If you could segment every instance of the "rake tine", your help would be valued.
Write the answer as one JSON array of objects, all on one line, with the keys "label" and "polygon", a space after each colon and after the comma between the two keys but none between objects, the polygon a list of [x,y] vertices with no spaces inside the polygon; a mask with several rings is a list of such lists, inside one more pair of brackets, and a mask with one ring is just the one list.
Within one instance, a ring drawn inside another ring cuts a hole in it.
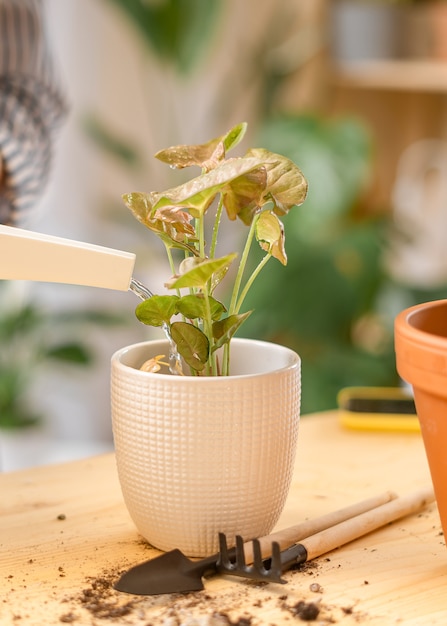
[{"label": "rake tine", "polygon": [[284,584],[286,581],[280,577],[283,570],[283,562],[282,562],[280,546],[278,542],[272,542],[272,554],[269,572],[268,571],[268,576],[269,580],[282,583]]},{"label": "rake tine", "polygon": [[261,552],[260,540],[256,539],[252,541],[253,551],[253,564],[250,569],[251,578],[272,582],[286,583],[281,577],[282,569],[281,549],[278,542],[272,542],[271,553],[271,557],[263,560]]},{"label": "rake tine", "polygon": [[286,583],[281,577],[282,567],[281,553],[279,543],[275,542],[272,543],[272,555],[269,559],[262,560],[261,544],[257,538],[252,541],[253,559],[253,565],[247,565],[244,550],[244,542],[241,536],[236,536],[235,560],[233,562],[230,558],[225,534],[219,533],[219,540],[220,553],[217,565],[217,570],[221,573],[248,578],[265,582],[273,582]]},{"label": "rake tine", "polygon": [[262,557],[260,543],[258,539],[254,539],[252,542],[253,552],[253,567],[252,565],[253,570],[260,572],[265,571],[265,569]]},{"label": "rake tine", "polygon": [[244,548],[244,540],[240,535],[236,535],[236,561],[235,566],[241,570],[245,570],[246,566],[246,562]]},{"label": "rake tine", "polygon": [[224,533],[219,533],[218,537],[219,539],[219,552],[218,565],[225,569],[230,570],[234,565],[229,558],[229,554],[227,545],[226,536]]}]

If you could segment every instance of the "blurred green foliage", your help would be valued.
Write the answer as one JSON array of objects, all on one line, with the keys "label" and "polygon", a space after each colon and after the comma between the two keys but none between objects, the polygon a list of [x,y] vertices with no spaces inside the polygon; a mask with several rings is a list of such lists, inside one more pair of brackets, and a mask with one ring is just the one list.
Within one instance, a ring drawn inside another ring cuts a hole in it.
[{"label": "blurred green foliage", "polygon": [[[288,75],[284,68],[263,63],[261,52],[268,48],[270,32],[265,32],[265,40],[256,41],[257,53],[255,68],[236,68],[248,77],[253,70],[262,79],[264,87],[252,117],[259,120],[257,139],[251,143],[285,155],[297,163],[309,182],[309,194],[303,206],[292,210],[284,219],[288,264],[285,268],[272,259],[252,288],[243,309],[256,309],[244,326],[243,335],[281,342],[297,350],[302,358],[302,413],[334,408],[338,391],[347,385],[399,385],[395,364],[393,337],[393,319],[398,310],[415,303],[446,296],[446,288],[422,290],[394,283],[384,268],[383,253],[388,243],[390,217],[362,210],[362,200],[369,184],[374,162],[374,143],[368,127],[350,116],[332,120],[322,115],[292,114],[278,116],[275,97]],[[173,68],[181,78],[186,79],[210,50],[224,3],[216,0],[104,0],[108,4],[117,6],[135,27],[155,59]],[[121,160],[122,165],[132,165],[133,146],[127,146],[109,130],[98,126],[90,130],[98,145]]]},{"label": "blurred green foliage", "polygon": [[221,14],[222,0],[164,0],[152,2],[145,0],[108,0],[111,4],[116,5],[133,25],[151,51],[155,53],[161,62],[166,62],[173,66],[179,74],[188,74],[192,72],[203,58],[206,51],[213,39],[218,20]]},{"label": "blurred green foliage", "polygon": [[[0,310],[0,429],[17,429],[37,424],[43,419],[38,410],[29,399],[29,390],[38,372],[38,367],[45,363],[64,364],[80,367],[89,367],[93,362],[94,356],[86,338],[86,330],[95,326],[114,325],[123,321],[120,317],[112,314],[86,310],[50,312],[31,302],[23,305],[11,306]],[[2,304],[10,298],[7,294],[8,282],[0,285],[0,294],[4,296]]]},{"label": "blurred green foliage", "polygon": [[271,261],[247,298],[246,306],[256,310],[244,327],[245,334],[284,343],[297,350],[302,357],[302,413],[335,407],[337,391],[345,385],[391,385],[397,383],[392,336],[388,322],[379,315],[380,296],[388,280],[383,271],[381,261],[387,220],[383,217],[363,215],[357,209],[371,170],[372,156],[372,142],[367,128],[353,119],[328,120],[308,115],[274,117],[266,121],[260,130],[258,143],[275,152],[281,152],[299,164],[309,183],[309,195],[303,206],[292,211],[284,218],[288,264],[285,268]]}]

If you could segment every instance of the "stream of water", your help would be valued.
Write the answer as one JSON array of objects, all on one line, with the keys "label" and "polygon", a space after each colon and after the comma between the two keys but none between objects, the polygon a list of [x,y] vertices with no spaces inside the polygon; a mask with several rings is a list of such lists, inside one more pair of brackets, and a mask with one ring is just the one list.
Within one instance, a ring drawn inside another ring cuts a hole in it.
[{"label": "stream of water", "polygon": [[[180,354],[178,352],[177,347],[171,336],[169,327],[167,323],[163,323],[162,328],[169,342],[169,369],[171,374],[176,375],[182,375],[182,366]],[[154,295],[151,291],[140,282],[132,277],[129,287],[129,290],[136,294],[143,301],[150,298]]]}]

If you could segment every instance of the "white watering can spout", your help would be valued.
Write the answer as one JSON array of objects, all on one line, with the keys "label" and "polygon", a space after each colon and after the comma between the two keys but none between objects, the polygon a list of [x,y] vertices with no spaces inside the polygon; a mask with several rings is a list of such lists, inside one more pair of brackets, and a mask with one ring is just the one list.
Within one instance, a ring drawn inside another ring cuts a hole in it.
[{"label": "white watering can spout", "polygon": [[[97,287],[123,291],[131,291],[144,301],[154,294],[132,276],[135,263],[135,254],[91,244],[34,232],[0,224],[0,280],[24,280],[70,284]],[[171,336],[169,326],[165,323],[163,329],[169,342],[169,356],[170,372],[176,376],[182,372],[181,358]]]},{"label": "white watering can spout", "polygon": [[144,300],[152,295],[150,291],[132,277],[135,263],[135,254],[86,243],[34,232],[10,226],[0,225],[0,280],[23,280],[51,282],[97,287],[125,291],[131,290]]}]

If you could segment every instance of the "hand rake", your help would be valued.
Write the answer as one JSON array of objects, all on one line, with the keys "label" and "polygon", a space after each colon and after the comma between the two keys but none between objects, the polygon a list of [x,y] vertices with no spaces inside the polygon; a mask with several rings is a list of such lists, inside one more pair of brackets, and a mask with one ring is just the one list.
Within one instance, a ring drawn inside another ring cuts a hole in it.
[{"label": "hand rake", "polygon": [[405,497],[398,498],[313,535],[294,545],[282,551],[278,542],[273,542],[271,546],[271,558],[263,561],[262,553],[259,540],[255,539],[252,543],[253,557],[253,564],[247,564],[246,560],[243,540],[240,536],[236,536],[236,548],[232,553],[228,550],[226,536],[221,533],[219,539],[220,554],[217,564],[217,571],[222,574],[228,574],[268,582],[286,583],[281,574],[293,566],[301,564],[339,547],[402,517],[418,511],[434,500],[434,493],[430,487]]},{"label": "hand rake", "polygon": [[[202,576],[216,574],[217,566],[220,555],[216,554],[197,561],[190,560],[177,548],[133,567],[121,576],[114,586],[117,590],[138,595],[155,595],[168,593],[198,591],[204,588]],[[258,544],[261,554],[261,560],[271,556],[271,543],[275,541],[282,550],[305,538],[392,500],[397,495],[387,492],[315,519],[309,520],[260,539]],[[249,541],[245,546],[245,564],[253,561],[253,544]],[[226,551],[232,559],[235,555],[235,550]]]}]

